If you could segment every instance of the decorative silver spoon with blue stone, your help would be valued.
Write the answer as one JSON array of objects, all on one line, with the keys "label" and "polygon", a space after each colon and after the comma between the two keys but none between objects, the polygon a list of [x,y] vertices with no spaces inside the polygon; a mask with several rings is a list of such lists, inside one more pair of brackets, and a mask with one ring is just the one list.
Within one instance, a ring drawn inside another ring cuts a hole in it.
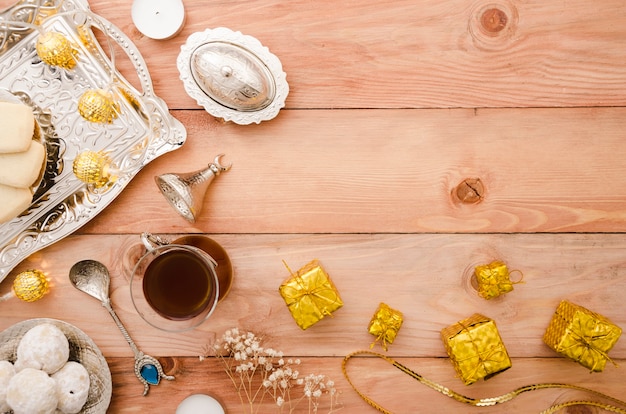
[{"label": "decorative silver spoon with blue stone", "polygon": [[135,374],[140,382],[144,384],[144,389],[143,396],[147,395],[150,385],[158,385],[161,378],[168,380],[174,380],[174,376],[165,375],[161,365],[157,359],[143,353],[138,348],[130,336],[115,312],[112,307],[109,295],[110,283],[110,276],[107,268],[100,262],[93,260],[83,260],[73,265],[69,273],[69,278],[72,284],[79,290],[99,300],[103,306],[107,309],[133,351],[135,359]]}]

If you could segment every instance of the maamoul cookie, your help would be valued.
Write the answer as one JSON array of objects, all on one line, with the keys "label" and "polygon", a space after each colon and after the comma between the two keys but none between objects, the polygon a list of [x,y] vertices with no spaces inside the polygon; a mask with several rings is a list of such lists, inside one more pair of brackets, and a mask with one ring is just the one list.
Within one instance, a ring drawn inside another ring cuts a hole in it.
[{"label": "maamoul cookie", "polygon": [[78,362],[68,361],[62,368],[51,376],[56,383],[56,390],[58,402],[57,408],[65,414],[78,414],[87,400],[90,386],[89,374],[84,366]]},{"label": "maamoul cookie", "polygon": [[10,380],[7,391],[7,403],[13,410],[14,414],[54,414],[56,410],[58,402],[56,392],[56,383],[48,374],[41,370],[30,368],[26,368],[15,374]]},{"label": "maamoul cookie", "polygon": [[69,355],[69,343],[67,338],[61,330],[55,326],[49,323],[43,323],[32,328],[26,332],[18,344],[17,351],[16,369],[32,368],[42,370],[49,374],[52,374],[57,371],[68,361]]},{"label": "maamoul cookie", "polygon": [[6,401],[6,398],[8,386],[11,379],[15,374],[15,369],[13,365],[10,361],[0,361],[0,412],[4,413],[10,410],[10,408]]}]

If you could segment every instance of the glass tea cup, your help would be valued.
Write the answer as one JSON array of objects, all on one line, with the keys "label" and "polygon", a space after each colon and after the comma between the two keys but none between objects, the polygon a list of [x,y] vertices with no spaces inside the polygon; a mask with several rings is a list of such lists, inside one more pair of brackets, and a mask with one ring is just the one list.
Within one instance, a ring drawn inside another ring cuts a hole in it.
[{"label": "glass tea cup", "polygon": [[213,312],[220,298],[220,285],[216,269],[217,263],[206,251],[192,245],[182,244],[171,244],[148,233],[143,233],[141,239],[147,251],[139,258],[130,275],[131,299],[138,314],[149,324],[164,331],[179,332],[192,329],[203,323]]}]

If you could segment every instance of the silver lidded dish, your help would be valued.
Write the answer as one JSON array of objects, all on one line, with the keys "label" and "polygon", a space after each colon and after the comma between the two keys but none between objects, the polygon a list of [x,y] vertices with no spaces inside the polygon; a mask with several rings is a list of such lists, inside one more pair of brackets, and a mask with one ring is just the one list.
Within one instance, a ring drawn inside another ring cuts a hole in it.
[{"label": "silver lidded dish", "polygon": [[277,115],[280,109],[284,107],[289,88],[280,60],[274,55],[255,38],[226,28],[222,27],[191,34],[182,47],[176,62],[186,91],[193,98],[213,116],[244,125],[272,119]]}]

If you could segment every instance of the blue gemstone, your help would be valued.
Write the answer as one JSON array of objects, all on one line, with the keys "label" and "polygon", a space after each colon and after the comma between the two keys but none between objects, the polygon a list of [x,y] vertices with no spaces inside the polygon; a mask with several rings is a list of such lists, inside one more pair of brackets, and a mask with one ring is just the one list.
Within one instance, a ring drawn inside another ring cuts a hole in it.
[{"label": "blue gemstone", "polygon": [[140,370],[140,374],[142,378],[146,380],[149,384],[154,385],[158,385],[159,381],[159,374],[157,368],[152,364],[147,364],[142,366]]}]

